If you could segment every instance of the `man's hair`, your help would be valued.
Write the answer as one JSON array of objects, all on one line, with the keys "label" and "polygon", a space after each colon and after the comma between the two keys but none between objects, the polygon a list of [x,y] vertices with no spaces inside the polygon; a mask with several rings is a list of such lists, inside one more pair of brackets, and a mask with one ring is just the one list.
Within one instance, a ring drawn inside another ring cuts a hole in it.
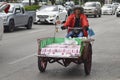
[{"label": "man's hair", "polygon": [[83,12],[84,14],[84,8],[82,7],[76,7],[72,10],[75,12],[76,10],[80,10],[81,15]]}]

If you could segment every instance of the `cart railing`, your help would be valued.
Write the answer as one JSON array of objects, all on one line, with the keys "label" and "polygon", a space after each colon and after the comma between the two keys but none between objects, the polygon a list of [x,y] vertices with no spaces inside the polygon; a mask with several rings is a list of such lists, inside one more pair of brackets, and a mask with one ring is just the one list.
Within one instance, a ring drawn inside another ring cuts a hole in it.
[{"label": "cart railing", "polygon": [[[47,38],[42,38],[37,40],[38,44],[38,52],[37,56],[40,57],[45,57],[47,56],[42,54],[41,56],[41,47],[39,46],[41,46],[40,42],[49,38],[55,38],[53,37],[45,37]],[[84,38],[80,40],[82,40],[81,44],[82,43],[84,47],[86,44],[94,42],[94,39],[88,38]],[[73,58],[73,57],[72,55],[71,57],[68,58]],[[78,58],[79,57],[75,57],[75,55],[74,58]],[[48,57],[52,57],[54,56],[50,56]],[[69,57],[65,57],[63,58],[67,58]],[[59,56],[58,58],[60,58]]]}]

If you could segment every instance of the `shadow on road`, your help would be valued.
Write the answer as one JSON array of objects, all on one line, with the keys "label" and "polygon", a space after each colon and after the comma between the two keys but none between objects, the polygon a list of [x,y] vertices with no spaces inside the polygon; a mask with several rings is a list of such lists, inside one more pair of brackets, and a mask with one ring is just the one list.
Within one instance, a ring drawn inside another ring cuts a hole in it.
[{"label": "shadow on road", "polygon": [[49,79],[51,80],[51,78],[57,79],[58,80],[58,79],[62,80],[63,79],[68,79],[66,80],[70,79],[74,79],[72,80],[82,78],[87,78],[90,76],[86,76],[84,70],[83,65],[72,65],[74,66],[70,66],[65,68],[61,68],[57,69],[58,68],[51,69],[47,69],[45,73],[40,73],[40,74],[42,77],[49,76]]},{"label": "shadow on road", "polygon": [[33,24],[36,25],[55,25],[51,23],[35,23],[37,24]]},{"label": "shadow on road", "polygon": [[34,30],[34,28],[30,29],[26,29],[25,27],[17,27],[19,28],[15,28],[13,32],[4,31],[4,33],[10,33],[19,32],[23,32],[27,30]]}]

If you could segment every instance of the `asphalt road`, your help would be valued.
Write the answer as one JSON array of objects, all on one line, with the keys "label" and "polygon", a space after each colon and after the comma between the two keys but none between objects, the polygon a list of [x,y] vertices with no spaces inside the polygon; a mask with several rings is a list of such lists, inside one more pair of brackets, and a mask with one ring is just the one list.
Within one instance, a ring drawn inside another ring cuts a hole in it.
[{"label": "asphalt road", "polygon": [[[120,80],[120,33],[120,18],[116,18],[115,16],[107,15],[103,16],[101,17],[103,18],[89,18],[90,26],[91,27],[95,30],[96,36],[94,37],[95,39],[95,41],[93,45],[93,56],[91,76],[85,76],[83,65],[77,65],[72,63],[71,65],[66,68],[56,63],[52,64],[48,64],[47,69],[45,73],[40,73],[37,67],[37,57],[34,55],[37,54],[37,38],[40,38],[54,36],[54,25],[49,24],[33,25],[33,29],[29,30],[24,29],[26,28],[20,28],[15,30],[17,31],[10,33],[5,33],[3,39],[0,43],[0,80]],[[66,31],[63,31],[59,30],[59,33],[55,36],[64,37]]]}]

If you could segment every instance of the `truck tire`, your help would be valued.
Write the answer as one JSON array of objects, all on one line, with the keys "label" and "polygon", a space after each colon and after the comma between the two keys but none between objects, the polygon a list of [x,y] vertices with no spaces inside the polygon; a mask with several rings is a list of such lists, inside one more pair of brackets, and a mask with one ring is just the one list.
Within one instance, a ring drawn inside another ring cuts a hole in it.
[{"label": "truck tire", "polygon": [[102,11],[100,11],[99,16],[100,18],[102,14]]},{"label": "truck tire", "polygon": [[28,20],[28,22],[26,26],[27,29],[31,29],[32,27],[33,20],[31,16]]},{"label": "truck tire", "polygon": [[118,13],[117,15],[116,13],[116,17],[119,17]]},{"label": "truck tire", "polygon": [[9,22],[9,25],[5,27],[5,31],[12,32],[14,31],[15,25],[14,20],[12,18]]}]

